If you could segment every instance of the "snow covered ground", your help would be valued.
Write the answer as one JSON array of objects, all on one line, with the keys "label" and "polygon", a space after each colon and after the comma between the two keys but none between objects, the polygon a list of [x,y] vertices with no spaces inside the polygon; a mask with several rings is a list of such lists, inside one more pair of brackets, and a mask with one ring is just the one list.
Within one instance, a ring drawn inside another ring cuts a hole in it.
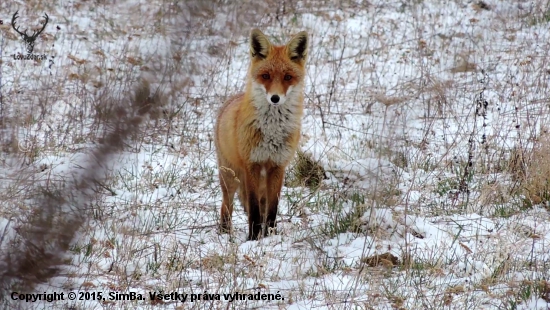
[{"label": "snow covered ground", "polygon": [[[162,92],[168,102],[163,112],[143,124],[141,133],[104,166],[101,188],[87,204],[89,218],[74,237],[60,273],[35,289],[35,293],[74,292],[84,300],[27,303],[6,298],[10,307],[41,309],[333,309],[550,309],[550,194],[526,197],[527,182],[516,175],[529,170],[532,151],[550,126],[550,3],[546,1],[470,1],[462,0],[406,1],[278,1],[230,3],[209,1],[187,4],[165,1],[59,1],[56,5],[35,0],[0,3],[0,14],[2,151],[0,161],[0,251],[8,252],[18,224],[31,214],[33,195],[42,187],[59,187],[82,173],[104,132],[105,97],[118,102],[128,100],[128,92],[141,76]],[[278,234],[259,241],[247,241],[246,216],[239,205],[233,214],[234,235],[218,235],[217,228],[221,198],[212,133],[214,118],[225,97],[243,89],[248,61],[247,34],[252,27],[259,27],[276,42],[286,42],[292,33],[307,29],[311,38],[301,150],[323,165],[327,179],[317,188],[287,184],[283,189],[278,218]],[[47,54],[47,61],[16,60],[10,55],[25,52],[21,39],[10,26],[11,17],[18,9],[20,29],[37,27],[45,11],[50,23],[36,41],[34,54]],[[109,292],[142,294],[144,300],[109,300]],[[152,293],[179,293],[179,301],[149,300]],[[253,300],[258,292],[271,300]],[[99,291],[106,300],[96,301]]]}]

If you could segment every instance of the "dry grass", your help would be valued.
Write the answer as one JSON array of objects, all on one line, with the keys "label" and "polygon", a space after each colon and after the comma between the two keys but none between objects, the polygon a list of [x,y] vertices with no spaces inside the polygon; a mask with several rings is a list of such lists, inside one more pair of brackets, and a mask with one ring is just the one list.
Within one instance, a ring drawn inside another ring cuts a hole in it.
[{"label": "dry grass", "polygon": [[[550,138],[548,134],[544,134],[535,142],[527,160],[523,175],[520,181],[521,183],[522,192],[531,205],[543,204],[548,208],[550,201]],[[520,171],[520,169],[515,169]]]},{"label": "dry grass", "polygon": [[289,172],[290,176],[290,180],[287,181],[287,186],[293,186],[291,187],[301,186],[305,186],[309,188],[313,191],[317,190],[324,179],[327,179],[326,173],[322,165],[319,164],[311,155],[307,154],[302,151],[297,151],[295,163],[291,168]]},{"label": "dry grass", "polygon": [[99,146],[93,150],[89,160],[89,164],[84,166],[84,173],[62,187],[55,183],[45,188],[41,187],[32,188],[34,202],[33,209],[21,223],[15,223],[18,236],[10,240],[10,248],[13,250],[3,254],[0,264],[1,268],[0,297],[5,298],[4,293],[12,291],[32,292],[37,284],[45,282],[59,273],[60,266],[65,264],[65,256],[74,237],[91,215],[88,204],[98,189],[98,185],[104,182],[106,169],[114,154],[121,151],[126,143],[130,142],[131,136],[137,135],[144,118],[150,111],[161,108],[164,103],[160,101],[160,95],[156,93],[151,94],[149,83],[144,80],[136,89],[134,97],[130,100],[131,106],[124,106],[114,101],[104,103],[113,108],[113,116],[104,120],[107,130],[105,137]]}]

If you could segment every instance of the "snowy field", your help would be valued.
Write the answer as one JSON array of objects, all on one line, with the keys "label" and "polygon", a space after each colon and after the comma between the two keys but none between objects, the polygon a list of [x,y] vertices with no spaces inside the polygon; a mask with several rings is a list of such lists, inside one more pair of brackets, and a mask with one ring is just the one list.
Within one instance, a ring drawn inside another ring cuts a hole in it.
[{"label": "snowy field", "polygon": [[[18,0],[0,2],[0,277],[13,279],[20,275],[7,274],[9,255],[23,248],[62,254],[56,274],[4,283],[2,309],[45,309],[550,309],[550,127],[550,4],[548,0],[516,1],[417,0],[413,1],[220,1],[111,0],[67,1]],[[233,214],[233,235],[219,235],[217,229],[221,200],[212,130],[218,108],[229,95],[243,90],[248,64],[248,33],[256,26],[276,42],[282,44],[298,31],[307,30],[310,36],[300,160],[296,159],[288,169],[278,216],[278,233],[258,241],[245,241],[249,225],[239,203]],[[164,106],[147,114],[136,130],[118,144],[117,152],[103,157],[97,155],[114,124],[125,119],[110,108],[132,102],[133,90],[145,79]],[[22,38],[11,26],[12,15],[19,9],[18,29],[38,30],[46,12],[50,18],[46,28],[36,39],[33,54],[46,55],[46,60],[20,60],[12,54],[26,53]],[[22,241],[54,194],[58,213],[50,219],[44,244]],[[27,302],[14,299],[13,293],[65,293],[65,300]],[[303,173],[304,160],[324,172],[308,178]],[[172,294],[172,300],[151,300],[151,294]],[[70,239],[65,252],[58,240]],[[130,296],[142,296],[144,300],[120,300]],[[68,293],[76,293],[77,300],[68,300]]]}]

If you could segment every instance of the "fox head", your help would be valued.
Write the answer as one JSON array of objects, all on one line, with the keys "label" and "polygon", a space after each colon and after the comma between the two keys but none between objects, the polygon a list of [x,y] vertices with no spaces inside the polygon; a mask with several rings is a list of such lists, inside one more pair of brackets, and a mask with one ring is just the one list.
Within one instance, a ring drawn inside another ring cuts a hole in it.
[{"label": "fox head", "polygon": [[294,101],[302,94],[305,75],[305,66],[307,58],[308,46],[308,37],[307,32],[303,31],[295,35],[286,45],[280,46],[273,45],[265,35],[259,29],[252,29],[250,37],[250,48],[251,64],[249,73],[254,100],[256,104],[282,105],[289,101]]}]

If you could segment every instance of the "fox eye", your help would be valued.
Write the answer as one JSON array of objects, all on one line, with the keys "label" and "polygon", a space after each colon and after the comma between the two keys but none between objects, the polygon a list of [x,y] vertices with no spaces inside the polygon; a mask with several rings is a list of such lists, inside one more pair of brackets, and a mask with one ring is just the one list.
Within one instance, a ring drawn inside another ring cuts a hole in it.
[{"label": "fox eye", "polygon": [[268,74],[262,74],[261,77],[266,80],[269,80],[270,79],[270,75]]},{"label": "fox eye", "polygon": [[284,76],[284,80],[288,81],[292,79],[292,76],[287,74],[287,75]]}]

